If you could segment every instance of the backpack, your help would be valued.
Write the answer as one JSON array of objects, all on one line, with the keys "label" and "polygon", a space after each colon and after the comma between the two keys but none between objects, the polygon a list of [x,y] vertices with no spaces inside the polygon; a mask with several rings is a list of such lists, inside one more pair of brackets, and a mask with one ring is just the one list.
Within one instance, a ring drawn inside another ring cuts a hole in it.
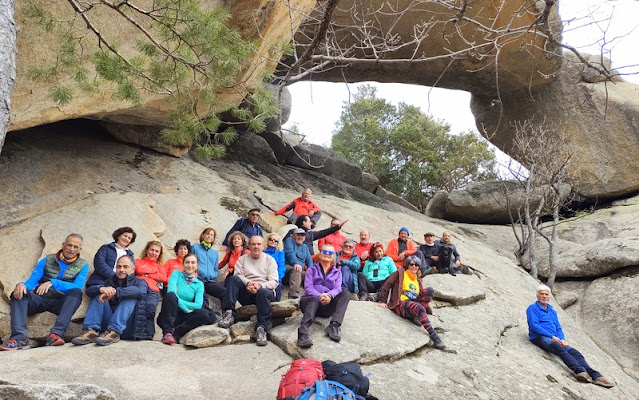
[{"label": "backpack", "polygon": [[354,392],[338,382],[327,380],[319,380],[314,382],[313,386],[305,388],[294,400],[354,400],[363,399],[359,396],[356,396]]},{"label": "backpack", "polygon": [[277,397],[278,400],[289,399],[293,399],[302,392],[303,389],[313,385],[316,380],[321,380],[325,377],[322,365],[318,360],[308,359],[299,359],[294,361],[293,362],[288,371],[282,375],[282,379],[278,388]]},{"label": "backpack", "polygon": [[336,363],[331,360],[327,360],[322,363],[327,380],[335,381],[340,383],[362,396],[367,396],[369,389],[369,381],[368,377],[364,376],[360,367],[357,363],[353,362]]}]

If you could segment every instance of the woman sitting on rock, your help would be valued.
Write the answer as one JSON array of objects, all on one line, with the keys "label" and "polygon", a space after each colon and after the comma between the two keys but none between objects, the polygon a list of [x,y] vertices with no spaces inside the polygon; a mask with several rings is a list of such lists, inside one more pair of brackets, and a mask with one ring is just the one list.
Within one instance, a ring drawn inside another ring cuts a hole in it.
[{"label": "woman sitting on rock", "polygon": [[319,256],[319,262],[308,268],[305,278],[305,292],[300,301],[300,310],[304,313],[298,332],[297,346],[301,348],[311,347],[313,343],[309,336],[309,330],[316,316],[331,317],[331,323],[325,328],[325,332],[334,342],[339,342],[341,338],[341,326],[350,298],[351,292],[342,289],[342,282],[341,269],[335,266],[335,251],[331,245],[324,245],[321,249]]},{"label": "woman sitting on rock", "polygon": [[131,227],[120,227],[113,232],[112,236],[115,241],[101,246],[95,255],[93,264],[94,271],[86,282],[86,288],[96,285],[105,285],[107,281],[115,274],[115,266],[118,259],[122,256],[126,255],[133,256],[133,252],[128,247],[135,242],[136,234]]},{"label": "woman sitting on rock", "polygon": [[188,253],[183,260],[183,271],[174,270],[168,281],[167,292],[163,300],[162,308],[157,320],[158,325],[162,330],[163,335],[162,342],[169,345],[178,342],[186,333],[199,326],[212,324],[216,322],[216,315],[209,309],[203,308],[204,292],[204,283],[197,278],[198,258],[194,253]]},{"label": "woman sitting on rock", "polygon": [[233,274],[236,262],[243,255],[249,253],[248,248],[248,237],[239,231],[235,231],[228,237],[228,249],[224,257],[217,266],[220,270],[228,265],[228,269],[225,275],[225,279]]},{"label": "woman sitting on rock", "polygon": [[149,288],[146,297],[146,306],[147,330],[153,335],[155,331],[155,315],[160,296],[160,291],[167,283],[167,279],[166,272],[163,266],[164,256],[164,249],[162,243],[156,240],[152,240],[147,243],[141,254],[141,259],[136,259],[135,264],[135,275],[140,278],[146,281]]},{"label": "woman sitting on rock", "polygon": [[215,229],[211,227],[207,227],[202,232],[199,238],[199,243],[192,245],[192,251],[197,255],[199,262],[197,272],[198,279],[202,281],[204,285],[205,294],[204,299],[206,305],[208,306],[208,295],[212,296],[222,300],[226,292],[225,286],[217,282],[218,272],[218,262],[219,258],[217,250],[213,248],[217,233]]},{"label": "woman sitting on rock", "polygon": [[349,291],[350,293],[355,294],[359,293],[357,275],[358,277],[358,271],[361,265],[361,260],[354,252],[355,244],[352,240],[348,239],[341,244],[342,250],[336,254],[337,260],[336,265],[341,268],[342,278],[342,288]]},{"label": "woman sitting on rock", "polygon": [[422,288],[420,265],[420,261],[418,257],[414,256],[410,256],[406,259],[404,268],[400,268],[391,275],[386,281],[381,290],[381,297],[379,307],[393,310],[400,316],[407,319],[414,317],[418,319],[421,324],[426,330],[430,336],[436,348],[440,349],[444,349],[445,347],[438,335],[434,330],[429,321],[428,314],[433,314],[429,304],[433,297],[434,291],[432,287]]},{"label": "woman sitting on rock", "polygon": [[267,237],[266,242],[267,246],[264,252],[272,256],[275,260],[277,264],[278,268],[278,274],[279,284],[276,290],[276,297],[275,301],[281,301],[282,284],[282,280],[286,272],[285,259],[285,255],[283,249],[283,244],[281,239],[277,233],[270,233]]},{"label": "woman sitting on rock", "polygon": [[397,270],[394,262],[391,257],[384,255],[384,248],[382,244],[378,242],[371,247],[369,254],[369,260],[366,261],[362,273],[358,273],[359,297],[360,301],[378,301],[379,297],[379,292],[385,281],[389,276]]},{"label": "woman sitting on rock", "polygon": [[164,265],[167,272],[167,277],[171,278],[170,277],[174,270],[183,271],[183,259],[187,254],[192,252],[191,245],[189,241],[185,239],[181,239],[176,242],[174,249],[177,258],[168,260]]}]

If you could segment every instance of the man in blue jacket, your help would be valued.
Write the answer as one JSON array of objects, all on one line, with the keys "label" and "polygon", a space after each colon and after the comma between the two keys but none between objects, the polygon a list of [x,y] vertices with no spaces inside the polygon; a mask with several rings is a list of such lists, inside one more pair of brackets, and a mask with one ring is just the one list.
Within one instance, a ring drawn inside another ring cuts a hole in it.
[{"label": "man in blue jacket", "polygon": [[260,218],[260,209],[254,208],[249,210],[247,214],[247,218],[242,218],[238,219],[231,229],[227,233],[219,250],[223,252],[227,250],[228,242],[229,237],[233,232],[238,231],[244,234],[249,240],[253,236],[263,236],[262,230],[258,222]]},{"label": "man in blue jacket", "polygon": [[289,298],[299,298],[303,278],[307,269],[313,264],[310,252],[305,242],[307,232],[301,228],[296,228],[293,232],[292,237],[289,237],[284,240],[284,247],[286,268],[289,279]]},{"label": "man in blue jacket", "polygon": [[[135,260],[133,256],[123,255],[116,262],[116,273],[103,284],[94,285],[87,288],[87,294],[91,299],[84,321],[83,328],[84,333],[80,336],[73,339],[72,343],[76,345],[83,345],[94,343],[104,346],[118,341],[122,338],[131,340],[140,338],[135,336],[135,311],[139,301],[145,298],[148,288],[147,283],[142,279],[136,278],[134,270],[135,266]],[[144,315],[146,307],[138,307]],[[99,331],[103,332],[98,336]]]},{"label": "man in blue jacket", "polygon": [[54,254],[49,254],[38,262],[29,278],[25,281],[17,284],[11,295],[10,307],[11,325],[11,336],[8,342],[0,346],[0,351],[28,348],[27,316],[47,311],[53,312],[58,315],[55,323],[51,329],[46,342],[46,346],[62,346],[65,342],[63,338],[73,315],[81,303],[82,297],[82,291],[89,269],[89,262],[79,257],[83,242],[81,234],[72,233],[66,237],[61,250]]},{"label": "man in blue jacket", "polygon": [[560,357],[566,366],[567,366],[575,373],[577,381],[589,383],[593,383],[603,387],[610,388],[615,385],[602,376],[588,365],[585,359],[579,351],[568,345],[554,308],[549,303],[551,290],[545,285],[540,285],[537,289],[537,301],[529,306],[526,311],[528,325],[529,327],[529,339],[536,345],[544,350]]}]

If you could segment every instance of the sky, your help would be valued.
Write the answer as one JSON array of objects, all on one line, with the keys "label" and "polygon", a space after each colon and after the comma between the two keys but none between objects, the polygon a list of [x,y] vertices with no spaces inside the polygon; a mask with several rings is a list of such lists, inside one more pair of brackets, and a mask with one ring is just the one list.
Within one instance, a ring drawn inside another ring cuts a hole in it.
[{"label": "sky", "polygon": [[[466,92],[415,85],[366,82],[353,84],[320,82],[299,82],[288,87],[293,97],[291,114],[285,128],[289,128],[296,124],[307,142],[330,146],[331,137],[341,113],[343,104],[356,92],[358,86],[367,83],[374,85],[378,90],[378,97],[383,98],[396,105],[401,102],[416,106],[436,119],[443,120],[450,124],[452,134],[471,130],[477,132],[474,119],[470,110],[470,94]],[[599,53],[601,39],[606,37],[606,47],[610,52],[609,56],[612,60],[614,68],[620,68],[620,72],[634,74],[623,78],[639,85],[639,28],[637,28],[639,13],[639,1],[631,0],[560,0],[560,14],[564,24],[564,42],[571,45],[584,52]],[[502,164],[507,162],[509,157],[497,150],[498,160]],[[590,14],[593,18],[584,18]]]}]

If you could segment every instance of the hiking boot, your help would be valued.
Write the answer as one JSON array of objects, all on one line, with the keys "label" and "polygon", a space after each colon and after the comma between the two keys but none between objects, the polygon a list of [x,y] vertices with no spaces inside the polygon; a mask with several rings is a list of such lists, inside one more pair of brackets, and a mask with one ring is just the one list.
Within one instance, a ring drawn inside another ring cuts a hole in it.
[{"label": "hiking boot", "polygon": [[369,296],[368,292],[363,291],[359,293],[359,301],[367,301]]},{"label": "hiking boot", "polygon": [[442,350],[446,347],[445,346],[439,336],[436,332],[432,332],[434,333],[430,334],[430,337],[433,342],[433,346],[438,349]]},{"label": "hiking boot", "polygon": [[606,377],[600,376],[593,382],[594,384],[607,388],[611,388],[615,386],[616,385],[605,378]]},{"label": "hiking boot", "polygon": [[161,341],[165,344],[170,345],[177,343],[177,341],[173,335],[172,333],[165,333]]},{"label": "hiking boot", "polygon": [[267,334],[265,328],[262,326],[258,326],[256,330],[256,344],[259,346],[266,346],[267,344]]},{"label": "hiking boot", "polygon": [[584,371],[584,372],[577,373],[576,376],[577,381],[585,383],[591,383],[593,382],[591,377],[588,373]]},{"label": "hiking boot", "polygon": [[64,339],[57,334],[53,333],[50,333],[46,341],[46,346],[61,346],[65,344],[65,343]]},{"label": "hiking boot", "polygon": [[377,302],[378,302],[379,298],[380,297],[378,292],[374,293],[370,293],[368,296],[368,301]]},{"label": "hiking boot", "polygon": [[303,349],[309,348],[313,346],[313,342],[308,335],[304,335],[302,336],[298,336],[297,342],[297,346],[300,348],[305,348]]},{"label": "hiking boot", "polygon": [[118,342],[120,339],[120,335],[116,332],[110,329],[108,329],[102,333],[99,337],[94,340],[97,345],[104,346],[114,343]]},{"label": "hiking boot", "polygon": [[98,333],[94,330],[90,328],[84,330],[82,335],[72,339],[72,344],[77,345],[85,345],[90,343],[94,343],[96,338],[98,337]]},{"label": "hiking boot", "polygon": [[11,339],[6,343],[0,345],[0,351],[9,351],[18,350],[22,349],[29,348],[28,339],[19,340],[15,339]]},{"label": "hiking boot", "polygon": [[235,320],[233,315],[232,310],[226,310],[223,314],[223,315],[218,325],[220,327],[228,329],[230,326],[234,324]]},{"label": "hiking boot", "polygon": [[341,329],[339,324],[334,322],[331,322],[324,330],[331,340],[338,342],[341,340]]}]

